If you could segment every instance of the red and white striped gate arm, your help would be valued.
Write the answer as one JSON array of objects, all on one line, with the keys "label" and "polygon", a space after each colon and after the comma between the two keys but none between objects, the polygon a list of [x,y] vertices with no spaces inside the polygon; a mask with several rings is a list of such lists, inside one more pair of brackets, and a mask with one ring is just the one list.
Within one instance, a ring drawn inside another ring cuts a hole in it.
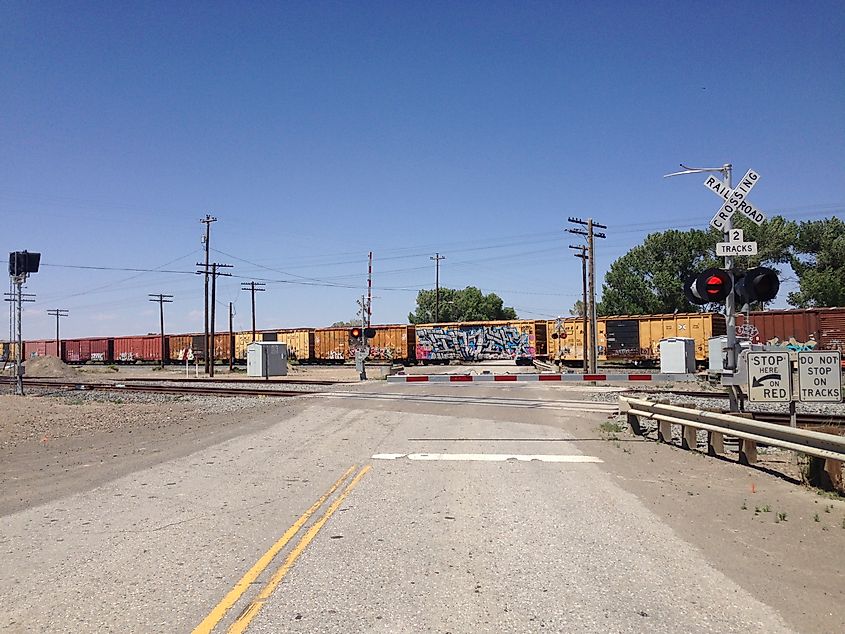
[{"label": "red and white striped gate arm", "polygon": [[482,374],[478,375],[462,374],[412,375],[394,375],[386,377],[389,383],[457,383],[480,382],[591,382],[599,381],[608,382],[689,382],[697,380],[697,375],[693,374],[573,374]]}]

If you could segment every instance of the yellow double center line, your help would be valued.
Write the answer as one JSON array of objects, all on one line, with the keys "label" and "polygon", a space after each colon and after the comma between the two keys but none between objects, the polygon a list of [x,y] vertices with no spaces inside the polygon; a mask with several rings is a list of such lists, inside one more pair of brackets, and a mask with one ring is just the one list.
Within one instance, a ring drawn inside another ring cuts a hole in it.
[{"label": "yellow double center line", "polygon": [[[197,627],[193,630],[193,634],[209,634],[251,586],[277,555],[350,475],[357,466],[353,465],[279,538],[243,576]],[[319,519],[306,532],[288,555],[282,565],[273,575],[256,598],[247,606],[228,630],[230,634],[243,632],[291,568],[295,562],[321,529],[367,472],[371,469],[371,465],[366,465],[355,476]]]}]

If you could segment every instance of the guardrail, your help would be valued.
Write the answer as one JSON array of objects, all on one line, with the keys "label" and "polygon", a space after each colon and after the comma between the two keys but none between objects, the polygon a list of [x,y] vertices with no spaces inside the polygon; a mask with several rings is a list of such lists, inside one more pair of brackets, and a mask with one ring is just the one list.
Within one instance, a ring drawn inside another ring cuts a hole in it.
[{"label": "guardrail", "polygon": [[843,477],[843,462],[845,458],[845,436],[800,429],[755,420],[736,415],[709,412],[641,399],[619,397],[620,412],[627,416],[628,423],[635,434],[643,437],[644,431],[639,418],[654,420],[658,423],[658,442],[672,443],[672,425],[681,425],[681,445],[684,449],[697,450],[697,430],[707,431],[707,454],[714,456],[724,454],[724,440],[726,436],[736,438],[739,442],[739,463],[750,465],[757,462],[757,444],[763,444],[802,453],[810,457],[809,474],[814,484],[844,492]]}]

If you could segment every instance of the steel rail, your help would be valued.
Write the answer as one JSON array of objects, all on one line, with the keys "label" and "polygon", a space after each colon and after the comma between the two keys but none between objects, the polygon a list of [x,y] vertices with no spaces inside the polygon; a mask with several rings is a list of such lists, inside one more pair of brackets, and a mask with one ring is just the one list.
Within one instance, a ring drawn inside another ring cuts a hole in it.
[{"label": "steel rail", "polygon": [[228,396],[234,397],[248,396],[293,397],[316,393],[312,391],[303,391],[281,390],[274,389],[262,390],[251,388],[238,388],[209,386],[205,387],[172,386],[164,385],[128,385],[117,383],[91,383],[65,380],[53,381],[27,379],[24,384],[33,387],[62,388],[73,391],[102,391],[193,395]]}]

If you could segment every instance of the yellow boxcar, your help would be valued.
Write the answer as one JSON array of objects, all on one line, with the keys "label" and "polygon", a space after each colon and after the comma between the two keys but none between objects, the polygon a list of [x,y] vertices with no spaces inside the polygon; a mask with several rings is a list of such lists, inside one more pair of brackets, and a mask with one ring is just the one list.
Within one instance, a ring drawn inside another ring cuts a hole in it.
[{"label": "yellow boxcar", "polygon": [[[548,351],[550,360],[563,362],[568,365],[576,365],[582,363],[584,351],[584,336],[583,319],[575,316],[547,321]],[[597,344],[599,352],[598,360],[605,360],[605,349],[607,344],[604,318],[599,318],[597,325]]]},{"label": "yellow boxcar", "polygon": [[726,334],[726,323],[723,315],[714,313],[680,313],[674,314],[641,316],[639,320],[639,336],[640,346],[648,359],[659,361],[659,340],[674,337],[692,338],[695,342],[696,360],[702,362],[706,361],[709,353],[708,344],[709,338]]},{"label": "yellow boxcar", "polygon": [[313,329],[285,329],[276,332],[277,337],[276,341],[287,344],[288,355],[290,359],[296,359],[302,362],[308,362],[314,359],[314,345],[315,338]]}]

